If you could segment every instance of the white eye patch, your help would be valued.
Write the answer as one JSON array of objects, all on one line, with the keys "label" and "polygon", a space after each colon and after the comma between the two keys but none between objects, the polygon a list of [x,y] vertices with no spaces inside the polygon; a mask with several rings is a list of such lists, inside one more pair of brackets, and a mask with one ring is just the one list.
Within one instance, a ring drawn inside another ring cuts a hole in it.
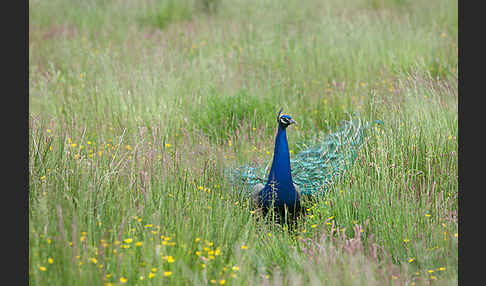
[{"label": "white eye patch", "polygon": [[290,124],[290,120],[286,117],[280,117],[280,122],[287,125]]}]

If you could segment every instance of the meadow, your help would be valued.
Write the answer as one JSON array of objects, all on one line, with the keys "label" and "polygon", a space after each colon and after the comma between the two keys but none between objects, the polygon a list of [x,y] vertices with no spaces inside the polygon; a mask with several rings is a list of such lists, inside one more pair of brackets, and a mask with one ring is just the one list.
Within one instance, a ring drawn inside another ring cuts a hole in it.
[{"label": "meadow", "polygon": [[[319,1],[315,0],[252,0],[108,1],[29,0],[29,254],[28,277],[30,285],[456,285],[458,281],[458,139],[458,1],[364,0]],[[320,199],[305,200],[306,215],[299,219],[297,230],[257,216],[245,195],[223,175],[226,169],[250,163],[268,164],[272,157],[277,113],[281,106],[299,123],[287,131],[291,154],[295,154],[339,128],[342,121],[356,116],[364,122],[382,121],[383,125],[374,125],[359,152],[359,157]]]}]

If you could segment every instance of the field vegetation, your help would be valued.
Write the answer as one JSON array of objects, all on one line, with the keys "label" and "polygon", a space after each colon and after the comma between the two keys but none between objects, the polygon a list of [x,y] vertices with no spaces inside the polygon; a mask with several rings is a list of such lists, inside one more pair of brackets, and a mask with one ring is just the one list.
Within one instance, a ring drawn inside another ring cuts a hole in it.
[{"label": "field vegetation", "polygon": [[[458,284],[458,168],[457,164],[458,38],[458,1],[360,0],[323,1],[185,0],[110,1],[29,0],[29,257],[28,276],[30,285],[453,285]],[[281,106],[299,123],[287,130],[291,154],[295,154],[339,128],[341,122],[355,116],[365,122],[383,121],[382,125],[373,125],[355,163],[331,187],[323,198],[306,200],[307,215],[299,220],[298,228],[290,232],[286,225],[262,219],[251,209],[248,198],[223,175],[226,169],[249,163],[268,164],[272,157],[277,113]]]}]

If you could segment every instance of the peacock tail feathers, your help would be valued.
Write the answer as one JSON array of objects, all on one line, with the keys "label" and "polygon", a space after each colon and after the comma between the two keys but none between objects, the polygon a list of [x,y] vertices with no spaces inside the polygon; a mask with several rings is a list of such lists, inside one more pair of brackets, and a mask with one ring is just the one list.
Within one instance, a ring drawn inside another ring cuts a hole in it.
[{"label": "peacock tail feathers", "polygon": [[[363,123],[359,118],[353,118],[342,123],[336,132],[325,135],[321,134],[317,143],[307,148],[305,144],[300,145],[303,150],[296,154],[291,160],[292,179],[299,188],[301,194],[308,195],[323,195],[329,187],[334,181],[343,176],[348,168],[356,159],[358,154],[358,150],[364,142],[372,125],[384,123],[377,119],[374,124],[367,123]],[[253,186],[259,183],[265,183],[265,179],[268,174],[268,170],[269,166],[245,165],[228,169],[226,173],[228,179],[235,185],[236,189],[246,194],[250,193]]]}]

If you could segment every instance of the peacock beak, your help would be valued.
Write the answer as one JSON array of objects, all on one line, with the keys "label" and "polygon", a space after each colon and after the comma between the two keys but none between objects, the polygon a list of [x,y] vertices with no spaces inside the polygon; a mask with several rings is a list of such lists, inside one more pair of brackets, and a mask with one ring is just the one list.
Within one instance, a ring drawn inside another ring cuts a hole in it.
[{"label": "peacock beak", "polygon": [[293,119],[290,119],[289,124],[289,125],[298,123]]}]

